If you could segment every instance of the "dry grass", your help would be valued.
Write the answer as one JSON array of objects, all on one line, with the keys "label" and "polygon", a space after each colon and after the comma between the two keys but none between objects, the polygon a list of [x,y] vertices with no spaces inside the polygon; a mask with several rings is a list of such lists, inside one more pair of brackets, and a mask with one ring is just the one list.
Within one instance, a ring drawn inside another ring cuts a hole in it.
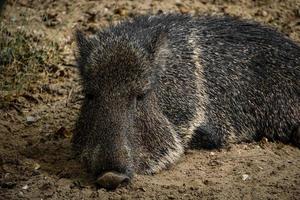
[{"label": "dry grass", "polygon": [[55,66],[59,61],[59,49],[58,44],[51,41],[41,41],[41,39],[34,35],[30,34],[19,28],[10,30],[3,22],[0,25],[0,108],[4,108],[15,103],[17,98],[22,95],[26,91],[30,91],[32,86],[40,79],[42,73],[48,73],[54,65]]}]

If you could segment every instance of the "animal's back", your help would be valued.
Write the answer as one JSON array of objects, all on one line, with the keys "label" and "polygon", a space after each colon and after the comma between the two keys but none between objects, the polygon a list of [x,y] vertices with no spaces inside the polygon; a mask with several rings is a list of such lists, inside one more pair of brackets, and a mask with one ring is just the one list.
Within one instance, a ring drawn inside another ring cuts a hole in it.
[{"label": "animal's back", "polygon": [[[201,139],[201,146],[219,146],[230,141],[236,142],[249,141],[263,137],[289,142],[292,134],[298,128],[300,119],[299,102],[300,85],[299,81],[300,73],[300,47],[279,33],[269,28],[255,23],[242,21],[228,17],[212,17],[192,18],[188,16],[163,15],[155,17],[145,17],[136,23],[136,26],[142,27],[140,31],[147,31],[150,39],[152,34],[165,32],[167,39],[166,49],[169,53],[166,62],[166,70],[160,81],[160,86],[157,91],[161,108],[164,113],[175,126],[178,133],[184,140],[188,141],[196,130]],[[140,39],[148,44],[152,40],[143,38],[145,34],[137,34],[132,36]]]},{"label": "animal's back", "polygon": [[299,125],[300,117],[300,104],[299,100],[300,84],[299,80],[300,74],[300,47],[273,30],[256,24],[228,19],[212,20],[208,24],[205,34],[203,34],[200,40],[200,45],[203,50],[202,60],[206,74],[205,78],[208,84],[208,93],[210,101],[209,117],[214,125],[221,131],[227,132],[226,136],[232,136],[234,141],[249,141],[263,137],[267,137],[271,139],[279,139],[286,142],[290,141],[291,135],[296,130]]}]

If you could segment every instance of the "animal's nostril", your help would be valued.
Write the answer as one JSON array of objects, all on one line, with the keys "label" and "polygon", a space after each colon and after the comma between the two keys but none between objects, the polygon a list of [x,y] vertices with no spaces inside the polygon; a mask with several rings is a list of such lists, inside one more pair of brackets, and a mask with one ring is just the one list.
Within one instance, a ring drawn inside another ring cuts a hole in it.
[{"label": "animal's nostril", "polygon": [[105,188],[109,190],[112,190],[122,185],[123,186],[128,184],[130,180],[130,179],[127,175],[116,172],[106,172],[99,177],[96,182],[100,187]]}]

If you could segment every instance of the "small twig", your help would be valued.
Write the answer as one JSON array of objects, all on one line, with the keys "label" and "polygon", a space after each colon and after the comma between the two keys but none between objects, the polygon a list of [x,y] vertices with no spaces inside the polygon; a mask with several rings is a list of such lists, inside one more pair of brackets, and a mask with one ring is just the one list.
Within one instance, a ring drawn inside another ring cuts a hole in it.
[{"label": "small twig", "polygon": [[70,90],[66,100],[66,107],[68,107],[69,102],[74,89],[74,87],[72,87],[71,90]]},{"label": "small twig", "polygon": [[75,67],[76,69],[77,65],[76,64],[68,63],[64,63],[61,65],[68,67]]}]

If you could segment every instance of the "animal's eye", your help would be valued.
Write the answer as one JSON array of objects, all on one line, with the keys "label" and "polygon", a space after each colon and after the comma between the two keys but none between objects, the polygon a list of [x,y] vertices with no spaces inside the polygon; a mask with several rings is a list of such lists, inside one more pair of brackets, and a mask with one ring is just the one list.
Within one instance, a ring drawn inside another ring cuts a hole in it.
[{"label": "animal's eye", "polygon": [[143,93],[138,95],[137,94],[136,99],[137,101],[141,101],[145,99],[147,93]]},{"label": "animal's eye", "polygon": [[144,91],[144,92],[137,95],[136,98],[137,101],[143,101],[149,92],[150,91]]},{"label": "animal's eye", "polygon": [[95,96],[94,95],[90,93],[86,93],[85,96],[88,100],[93,100]]}]

